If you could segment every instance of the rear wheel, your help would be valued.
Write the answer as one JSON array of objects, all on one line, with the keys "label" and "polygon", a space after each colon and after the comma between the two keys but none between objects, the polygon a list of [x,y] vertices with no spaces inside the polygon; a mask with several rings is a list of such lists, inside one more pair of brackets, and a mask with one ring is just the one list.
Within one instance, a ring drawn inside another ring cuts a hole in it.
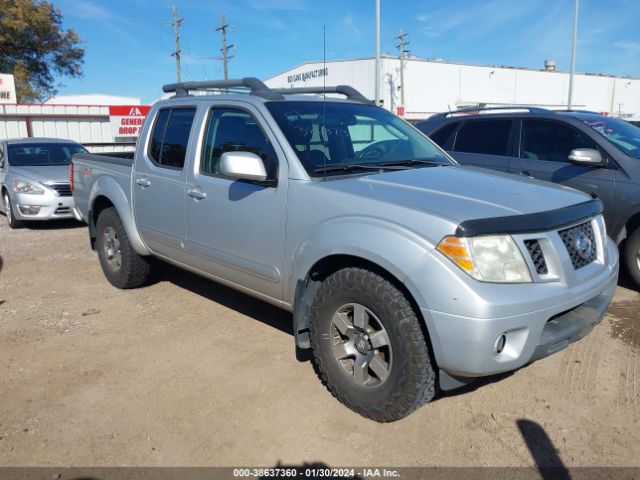
[{"label": "rear wheel", "polygon": [[420,321],[410,303],[403,293],[385,278],[371,271],[360,268],[347,268],[330,275],[320,286],[312,308],[310,331],[315,364],[320,378],[334,396],[348,407],[366,417],[377,421],[386,422],[401,419],[423,404],[432,399],[435,393],[435,371],[430,359],[427,342]]},{"label": "rear wheel", "polygon": [[131,245],[121,220],[115,208],[111,207],[102,211],[98,218],[96,228],[96,247],[103,272],[111,284],[118,288],[125,289],[139,287],[147,282],[150,274],[150,264],[148,259],[138,254]]},{"label": "rear wheel", "polygon": [[640,226],[631,235],[626,242],[623,254],[624,262],[626,269],[634,283],[637,289],[640,289]]},{"label": "rear wheel", "polygon": [[16,219],[14,215],[13,206],[7,191],[3,192],[3,205],[7,219],[7,222],[10,228],[15,229],[24,227],[24,222]]}]

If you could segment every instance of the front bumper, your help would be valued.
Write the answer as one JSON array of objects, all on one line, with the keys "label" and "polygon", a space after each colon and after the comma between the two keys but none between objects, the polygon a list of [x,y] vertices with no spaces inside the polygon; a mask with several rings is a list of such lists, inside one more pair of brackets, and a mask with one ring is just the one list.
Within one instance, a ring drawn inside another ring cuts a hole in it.
[{"label": "front bumper", "polygon": [[[28,221],[42,221],[46,220],[75,218],[73,213],[74,203],[72,196],[60,196],[51,191],[47,191],[42,195],[35,195],[12,192],[11,199],[14,207],[13,212],[16,219]],[[34,211],[33,207],[39,207],[37,213],[28,213]]]},{"label": "front bumper", "polygon": [[[434,353],[439,367],[451,376],[466,377],[478,377],[513,370],[559,351],[588,334],[603,318],[615,292],[618,275],[618,255],[613,242],[609,241],[608,261],[599,273],[583,283],[571,286],[563,285],[545,285],[564,290],[559,299],[556,291],[554,306],[550,306],[541,301],[541,308],[505,316],[490,318],[477,318],[420,308],[431,336]],[[504,348],[499,354],[496,350],[497,341],[503,335],[506,339]],[[533,296],[535,289],[540,289],[540,284],[529,284]],[[522,285],[515,288],[522,289],[528,287]]]}]

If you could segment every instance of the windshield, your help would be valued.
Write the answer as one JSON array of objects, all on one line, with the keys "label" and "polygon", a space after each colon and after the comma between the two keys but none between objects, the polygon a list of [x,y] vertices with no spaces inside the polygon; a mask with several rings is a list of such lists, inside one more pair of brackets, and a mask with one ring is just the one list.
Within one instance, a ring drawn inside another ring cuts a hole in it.
[{"label": "windshield", "polygon": [[89,152],[82,146],[74,143],[34,143],[30,144],[24,143],[25,144],[8,145],[8,161],[11,166],[46,166],[69,165],[73,155],[77,153],[85,153]]},{"label": "windshield", "polygon": [[267,107],[310,176],[317,176],[343,174],[347,171],[371,170],[372,167],[404,162],[406,168],[434,165],[453,165],[447,156],[434,144],[419,132],[396,116],[385,110],[371,105],[337,102],[284,101],[267,103]]},{"label": "windshield", "polygon": [[601,117],[594,119],[588,118],[583,118],[582,121],[589,126],[604,136],[627,155],[636,158],[640,159],[640,128],[620,119]]}]

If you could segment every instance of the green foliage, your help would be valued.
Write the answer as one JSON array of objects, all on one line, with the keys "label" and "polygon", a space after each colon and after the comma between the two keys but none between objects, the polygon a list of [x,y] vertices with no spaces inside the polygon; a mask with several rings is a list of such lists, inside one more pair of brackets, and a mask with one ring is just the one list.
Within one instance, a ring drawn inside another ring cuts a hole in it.
[{"label": "green foliage", "polygon": [[28,102],[41,101],[56,93],[55,84],[55,76],[67,76],[76,77],[81,76],[84,53],[82,42],[75,31],[71,29],[65,30],[62,26],[62,13],[50,3],[42,0],[0,0],[0,73],[13,73],[15,77],[17,98],[19,102]]}]

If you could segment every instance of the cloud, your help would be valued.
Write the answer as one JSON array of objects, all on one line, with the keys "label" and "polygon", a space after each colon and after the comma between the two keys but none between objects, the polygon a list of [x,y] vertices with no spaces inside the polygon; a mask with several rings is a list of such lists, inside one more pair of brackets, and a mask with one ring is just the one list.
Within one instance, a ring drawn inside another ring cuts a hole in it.
[{"label": "cloud", "polygon": [[134,35],[130,33],[131,27],[138,25],[128,18],[116,14],[110,10],[103,6],[91,1],[82,1],[80,2],[73,2],[73,7],[65,10],[71,16],[99,23],[111,30],[118,35],[127,39],[132,43],[139,45],[139,41]]},{"label": "cloud", "polygon": [[633,57],[640,56],[640,42],[624,40],[625,41],[618,41],[613,43],[613,46],[618,49],[622,50],[621,54],[626,57]]},{"label": "cloud", "polygon": [[88,1],[83,1],[75,4],[73,9],[69,9],[69,14],[79,18],[95,20],[102,22],[113,21],[128,21],[128,20],[115,14],[106,8],[98,4]]},{"label": "cloud", "polygon": [[344,38],[348,38],[354,42],[359,40],[361,36],[361,30],[357,25],[353,14],[350,12],[343,17],[342,22],[343,33],[346,34]]},{"label": "cloud", "polygon": [[253,8],[257,10],[279,10],[300,11],[307,10],[307,5],[305,0],[248,0],[248,4]]},{"label": "cloud", "polygon": [[523,18],[535,7],[535,3],[525,2],[515,2],[511,0],[489,0],[482,2],[476,2],[472,7],[468,7],[468,3],[461,4],[453,3],[450,7],[437,9],[419,14],[416,18],[420,23],[424,24],[423,33],[432,38],[447,34],[454,34],[458,38],[472,38],[482,36],[516,20]]}]

